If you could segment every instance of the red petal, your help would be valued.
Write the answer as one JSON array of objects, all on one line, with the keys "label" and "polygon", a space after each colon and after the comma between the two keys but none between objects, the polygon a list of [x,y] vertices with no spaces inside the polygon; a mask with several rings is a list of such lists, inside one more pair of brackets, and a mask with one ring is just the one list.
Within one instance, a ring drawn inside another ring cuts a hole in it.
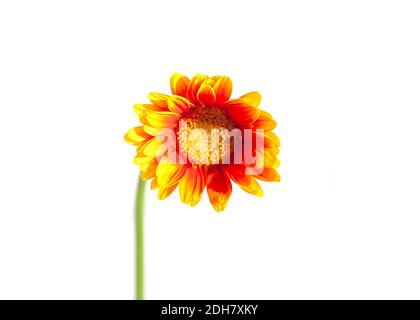
[{"label": "red petal", "polygon": [[170,96],[168,100],[168,106],[169,110],[178,114],[181,114],[189,109],[193,106],[187,99],[180,96]]},{"label": "red petal", "polygon": [[247,192],[255,195],[260,197],[263,196],[263,192],[261,188],[258,183],[253,176],[246,174],[246,168],[241,165],[227,165],[225,167],[230,178],[236,183],[237,183],[240,188]]},{"label": "red petal", "polygon": [[253,123],[253,127],[257,129],[263,129],[267,131],[269,131],[275,129],[277,124],[276,123],[276,122],[269,113],[261,110],[261,113],[257,120]]},{"label": "red petal", "polygon": [[280,180],[280,176],[275,169],[271,168],[264,168],[263,172],[255,177],[260,180],[272,182],[279,182]]},{"label": "red petal", "polygon": [[198,98],[197,100],[197,95],[203,81],[207,79],[208,77],[204,75],[202,75],[198,74],[194,76],[189,84],[187,91],[187,99],[193,103],[199,103]]},{"label": "red petal", "polygon": [[195,166],[187,168],[184,176],[179,184],[179,190],[181,201],[191,206],[195,206],[200,200],[202,196],[206,183],[206,172],[204,171],[202,166]]},{"label": "red petal", "polygon": [[207,191],[209,199],[214,209],[219,212],[224,210],[227,204],[232,192],[232,185],[229,177],[223,168],[219,166],[213,166],[209,168],[207,175]]},{"label": "red petal", "polygon": [[187,92],[188,84],[189,86],[190,81],[187,77],[181,74],[175,73],[174,73],[171,78],[170,80],[171,90],[174,95],[185,97]]},{"label": "red petal", "polygon": [[260,116],[260,110],[252,106],[246,104],[240,99],[235,99],[225,103],[226,111],[230,118],[236,123],[242,127],[246,128],[250,128],[252,123]]},{"label": "red petal", "polygon": [[254,107],[258,107],[261,101],[261,96],[259,92],[254,91],[246,94],[240,97],[242,99],[248,104]]},{"label": "red petal", "polygon": [[222,106],[224,102],[228,101],[231,95],[232,91],[232,82],[230,78],[225,76],[219,78],[218,79],[214,85],[213,88],[214,91],[216,96],[216,103],[214,103],[218,106]]},{"label": "red petal", "polygon": [[208,85],[202,85],[198,92],[197,97],[198,99],[203,105],[208,106],[212,106],[215,104],[216,98],[215,94],[212,88]]}]

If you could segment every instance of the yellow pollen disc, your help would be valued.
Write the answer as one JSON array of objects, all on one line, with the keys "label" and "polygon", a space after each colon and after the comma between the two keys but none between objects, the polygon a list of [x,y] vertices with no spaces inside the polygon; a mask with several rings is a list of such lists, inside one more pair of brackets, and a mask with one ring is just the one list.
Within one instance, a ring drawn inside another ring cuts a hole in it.
[{"label": "yellow pollen disc", "polygon": [[221,163],[222,159],[230,154],[230,138],[229,131],[234,128],[232,123],[227,116],[225,111],[219,108],[213,107],[208,107],[198,106],[193,108],[182,116],[180,123],[178,134],[178,138],[180,150],[183,154],[188,156],[188,160],[192,163],[197,164],[214,164]]}]

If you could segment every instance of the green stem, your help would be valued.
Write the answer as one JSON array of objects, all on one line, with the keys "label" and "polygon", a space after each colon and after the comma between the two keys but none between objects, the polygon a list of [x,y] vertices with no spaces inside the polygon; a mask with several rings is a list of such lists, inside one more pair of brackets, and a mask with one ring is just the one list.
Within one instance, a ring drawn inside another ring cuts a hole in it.
[{"label": "green stem", "polygon": [[144,229],[143,225],[144,211],[144,201],[145,187],[146,183],[139,178],[139,181],[137,189],[136,204],[136,261],[136,300],[144,300]]}]

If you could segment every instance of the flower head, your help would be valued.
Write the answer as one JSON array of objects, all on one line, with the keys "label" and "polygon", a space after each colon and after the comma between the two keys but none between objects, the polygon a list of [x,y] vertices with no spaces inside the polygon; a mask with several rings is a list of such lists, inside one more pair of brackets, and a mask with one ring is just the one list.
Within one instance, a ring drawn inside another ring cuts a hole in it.
[{"label": "flower head", "polygon": [[177,187],[182,202],[193,206],[199,202],[206,188],[209,199],[215,211],[224,211],[232,191],[232,181],[245,191],[261,197],[263,192],[257,180],[270,181],[281,181],[276,169],[279,165],[278,156],[280,143],[278,137],[272,131],[277,124],[270,114],[258,108],[261,98],[259,92],[250,92],[236,99],[230,99],[232,88],[231,78],[224,76],[209,76],[197,74],[191,80],[183,75],[175,73],[170,80],[172,95],[157,93],[149,93],[150,104],[136,104],[134,110],[143,125],[130,129],[124,138],[127,142],[137,146],[137,154],[133,162],[140,167],[142,180],[152,179],[151,188],[158,189],[158,196],[161,200],[167,198]]}]

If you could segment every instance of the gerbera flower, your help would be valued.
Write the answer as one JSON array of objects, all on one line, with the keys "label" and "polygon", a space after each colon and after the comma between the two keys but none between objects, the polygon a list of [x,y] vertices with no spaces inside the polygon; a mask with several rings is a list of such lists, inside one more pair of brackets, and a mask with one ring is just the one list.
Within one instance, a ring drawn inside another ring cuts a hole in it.
[{"label": "gerbera flower", "polygon": [[[134,109],[143,125],[130,129],[125,137],[127,142],[137,146],[137,154],[133,162],[140,167],[142,180],[152,180],[150,188],[158,190],[158,198],[162,200],[169,196],[178,187],[182,202],[193,206],[199,202],[205,189],[215,211],[224,211],[232,191],[232,181],[245,191],[260,197],[263,192],[257,180],[270,181],[281,181],[276,169],[279,165],[278,156],[280,143],[278,137],[272,131],[277,124],[270,114],[258,108],[261,98],[259,92],[250,92],[236,99],[230,99],[232,88],[231,78],[224,76],[209,76],[197,74],[190,80],[186,76],[175,73],[170,80],[172,95],[157,93],[149,93],[150,104],[135,104]],[[169,130],[174,133],[172,144],[168,146],[168,139],[163,139],[161,133]],[[239,140],[235,140],[235,136],[232,132],[242,135]]]}]

